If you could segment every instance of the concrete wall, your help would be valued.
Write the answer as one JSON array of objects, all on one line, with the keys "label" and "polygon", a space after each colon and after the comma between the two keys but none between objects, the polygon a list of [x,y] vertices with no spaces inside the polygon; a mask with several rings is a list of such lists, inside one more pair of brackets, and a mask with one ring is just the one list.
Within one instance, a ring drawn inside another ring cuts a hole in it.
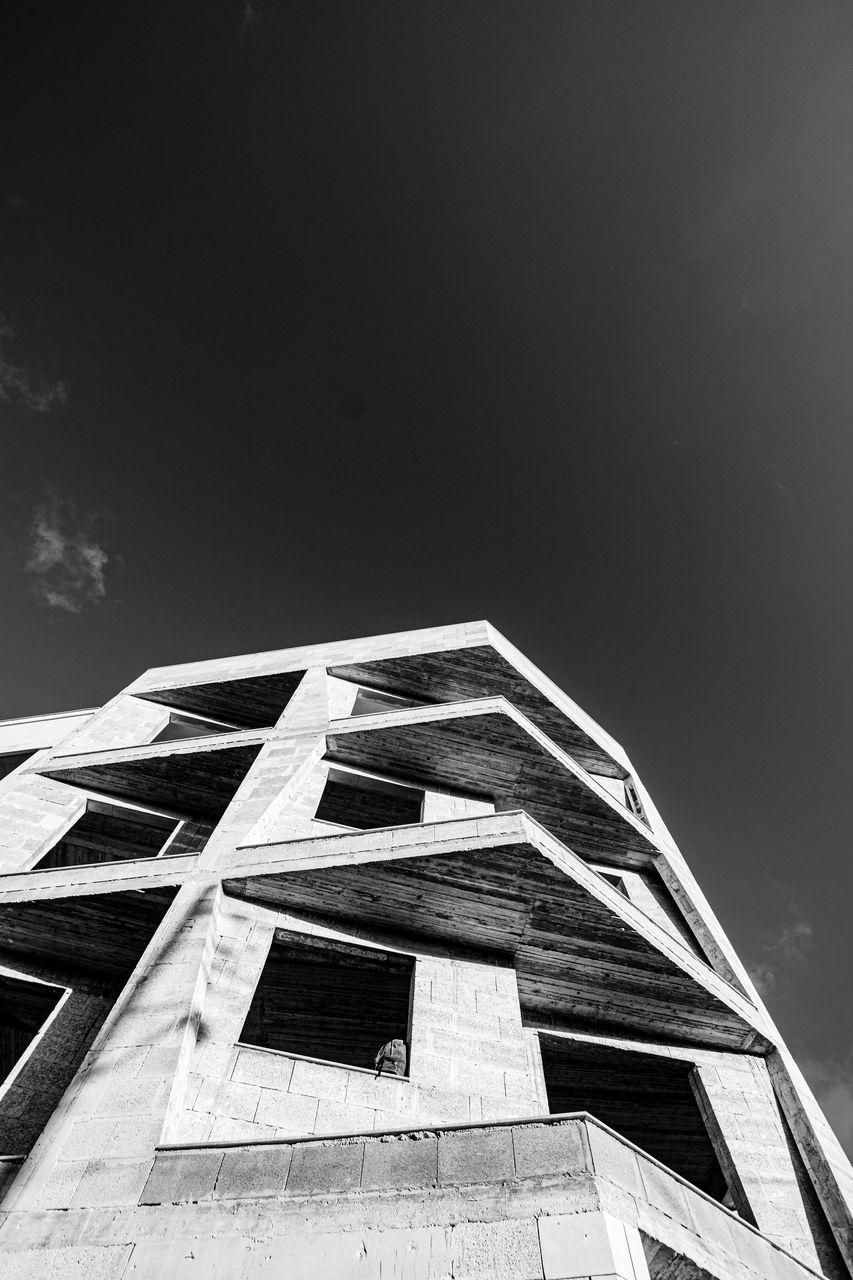
[{"label": "concrete wall", "polygon": [[[522,1025],[514,970],[441,952],[413,951],[405,940],[322,929],[294,916],[224,899],[220,916],[220,935],[214,953],[183,1105],[168,1132],[170,1142],[278,1138],[307,1133],[341,1133],[446,1121],[474,1121],[538,1113],[541,1109],[542,1085],[531,1062]],[[365,944],[383,945],[415,956],[409,1078],[376,1077],[373,1071],[313,1061],[273,1051],[238,1047],[237,1042],[276,927]]]}]

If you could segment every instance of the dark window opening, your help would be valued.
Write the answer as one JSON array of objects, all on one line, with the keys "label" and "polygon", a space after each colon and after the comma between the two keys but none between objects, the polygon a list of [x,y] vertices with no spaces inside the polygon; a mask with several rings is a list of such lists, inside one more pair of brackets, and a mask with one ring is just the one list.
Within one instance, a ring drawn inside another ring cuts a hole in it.
[{"label": "dark window opening", "polygon": [[372,1069],[378,1051],[392,1039],[403,1040],[408,1046],[410,993],[415,961],[410,956],[277,931],[240,1037],[243,1043],[356,1067]]},{"label": "dark window opening", "polygon": [[6,969],[0,980],[0,1077],[6,1074],[5,1086],[0,1091],[0,1154],[24,1154],[30,1150],[72,1081],[116,1000],[175,897],[175,886],[153,890],[138,890],[16,902],[0,906],[0,962]]},{"label": "dark window opening", "polygon": [[415,824],[421,821],[424,793],[421,789],[343,770],[333,768],[329,770],[327,782],[315,814],[317,820],[362,829],[370,829],[401,825]]},{"label": "dark window opening", "polygon": [[352,716],[368,715],[414,707],[422,705],[421,703],[413,699],[364,686],[360,686],[351,711]]},{"label": "dark window opening", "polygon": [[0,779],[7,776],[35,754],[35,750],[27,750],[22,752],[10,753],[0,755]]},{"label": "dark window opening", "polygon": [[156,743],[203,737],[223,733],[234,732],[234,726],[223,723],[177,713],[171,713],[168,723],[156,736],[151,742]]},{"label": "dark window opening", "polygon": [[0,974],[0,1083],[5,1081],[56,1006],[63,993],[63,988],[38,982],[16,979],[8,975]]},{"label": "dark window opening", "polygon": [[624,783],[626,804],[627,808],[646,825],[649,825],[641,802],[638,793],[634,784],[630,778],[626,778]]},{"label": "dark window opening", "polygon": [[134,859],[155,858],[162,852],[179,826],[179,820],[165,815],[143,811],[89,798],[85,812],[48,853],[35,864],[33,871]]},{"label": "dark window opening", "polygon": [[599,871],[600,876],[604,879],[620,892],[625,897],[629,896],[623,879],[618,873],[603,871]]},{"label": "dark window opening", "polygon": [[540,1044],[550,1112],[554,1113],[586,1111],[721,1203],[727,1198],[728,1188],[689,1082],[693,1064],[662,1057],[565,1039],[540,1032]]}]

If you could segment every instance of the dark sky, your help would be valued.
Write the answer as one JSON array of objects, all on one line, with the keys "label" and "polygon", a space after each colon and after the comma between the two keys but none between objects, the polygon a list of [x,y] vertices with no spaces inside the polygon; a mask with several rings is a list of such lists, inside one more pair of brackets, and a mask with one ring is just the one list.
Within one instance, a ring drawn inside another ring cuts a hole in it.
[{"label": "dark sky", "polygon": [[34,0],[6,14],[0,77],[0,431],[0,582],[4,613],[0,716],[97,704],[150,665],[487,617],[623,742],[846,1141],[853,1145],[853,1019],[850,1002],[851,480],[853,476],[853,7],[840,1],[435,0],[421,4],[313,0],[51,5]]}]

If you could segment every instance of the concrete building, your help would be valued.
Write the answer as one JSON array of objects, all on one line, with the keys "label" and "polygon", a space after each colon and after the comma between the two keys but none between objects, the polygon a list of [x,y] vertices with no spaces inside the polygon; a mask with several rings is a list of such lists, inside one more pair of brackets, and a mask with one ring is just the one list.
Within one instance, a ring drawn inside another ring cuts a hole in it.
[{"label": "concrete building", "polygon": [[97,711],[0,724],[0,1079],[0,1162],[5,1190],[0,1217],[0,1272],[6,1280],[29,1278],[272,1280],[614,1280],[800,1280],[853,1275],[853,1172],[748,977],[621,747],[485,622],[151,670]]}]

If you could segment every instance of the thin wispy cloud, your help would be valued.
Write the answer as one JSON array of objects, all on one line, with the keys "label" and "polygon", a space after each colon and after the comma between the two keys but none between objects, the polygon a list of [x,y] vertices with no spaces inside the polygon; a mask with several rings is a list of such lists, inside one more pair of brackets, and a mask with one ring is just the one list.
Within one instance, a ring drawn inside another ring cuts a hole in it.
[{"label": "thin wispy cloud", "polygon": [[50,489],[34,513],[24,571],[30,577],[34,592],[45,606],[68,613],[80,614],[86,607],[102,603],[107,597],[106,570],[110,558],[105,548],[95,537],[93,532],[97,517],[81,513],[75,503]]},{"label": "thin wispy cloud", "polygon": [[50,378],[39,366],[17,359],[11,349],[16,337],[15,327],[7,317],[0,316],[0,400],[17,405],[33,413],[46,413],[67,403],[68,393],[63,381]]},{"label": "thin wispy cloud", "polygon": [[240,28],[240,35],[242,41],[257,35],[263,25],[263,16],[258,7],[249,0],[245,1]]},{"label": "thin wispy cloud", "polygon": [[774,935],[766,935],[760,941],[759,952],[750,965],[750,973],[761,994],[766,995],[776,987],[784,973],[804,962],[812,944],[814,930],[812,924],[800,915],[794,906],[790,907],[791,921]]}]

